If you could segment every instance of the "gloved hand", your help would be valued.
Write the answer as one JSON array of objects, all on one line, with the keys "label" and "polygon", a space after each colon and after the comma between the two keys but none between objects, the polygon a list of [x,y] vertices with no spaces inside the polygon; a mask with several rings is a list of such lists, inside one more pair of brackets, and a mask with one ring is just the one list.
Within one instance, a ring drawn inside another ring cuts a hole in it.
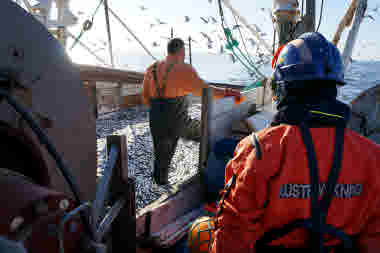
[{"label": "gloved hand", "polygon": [[236,89],[228,88],[227,87],[224,91],[225,97],[230,97],[232,96],[237,97],[241,96],[240,91]]},{"label": "gloved hand", "polygon": [[225,91],[225,97],[229,97],[233,96],[234,98],[235,104],[239,104],[244,101],[244,97],[241,94],[239,90],[230,88],[226,88]]}]

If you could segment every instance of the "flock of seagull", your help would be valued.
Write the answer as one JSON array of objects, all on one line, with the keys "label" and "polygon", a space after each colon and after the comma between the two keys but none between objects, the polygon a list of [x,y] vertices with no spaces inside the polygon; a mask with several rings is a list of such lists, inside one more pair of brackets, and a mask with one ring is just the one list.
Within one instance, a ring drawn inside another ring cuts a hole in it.
[{"label": "flock of seagull", "polygon": [[[210,32],[210,34],[202,31],[198,33],[200,40],[191,38],[191,40],[195,45],[193,46],[200,48],[207,46],[207,49],[210,50],[214,49],[214,52],[209,52],[216,54],[227,54],[230,58],[233,63],[235,63],[236,59],[233,54],[225,50],[226,40],[224,36],[223,31],[219,23],[215,17],[211,16],[203,17],[201,15],[200,19],[204,25],[213,25],[217,28]],[[234,34],[234,38],[238,37],[248,42],[251,48],[255,50],[254,55],[260,59],[265,55],[261,52],[256,40],[245,33],[246,37],[247,38],[243,38],[241,34],[236,33],[236,37]],[[379,15],[379,11],[380,5],[375,6],[377,7],[367,9],[365,17],[374,21],[376,15]],[[162,20],[158,18],[154,18],[154,22],[149,24],[149,29],[165,25],[169,25],[169,23]],[[245,30],[244,26],[236,22],[236,24],[232,26],[231,30],[233,33],[239,31],[239,33]],[[258,32],[260,36],[265,37],[269,35],[263,31],[255,24],[250,25]],[[99,39],[99,41],[103,46],[95,51],[107,50],[106,49],[108,43],[104,39]],[[183,23],[189,23],[195,20],[196,23],[196,18],[185,15]],[[139,5],[138,7],[142,12],[146,12],[150,9],[142,5]],[[260,12],[269,14],[271,10],[267,8],[260,8]],[[153,41],[151,45],[153,47],[158,47],[162,44],[158,41]],[[166,41],[170,39],[170,37],[163,36],[159,36],[159,39]],[[132,42],[132,38],[126,37],[125,38],[128,42]],[[78,15],[83,15],[83,12],[78,13]],[[208,0],[209,3],[212,3],[212,0]],[[95,46],[96,43],[90,43]]]},{"label": "flock of seagull", "polygon": [[[209,33],[201,31],[191,37],[192,47],[207,49],[208,53],[215,54],[224,54],[229,56],[230,60],[234,63],[236,62],[236,58],[232,53],[225,49],[227,42],[220,24],[216,17],[210,16],[192,17],[187,15],[183,17],[183,23],[191,23],[199,21],[204,25],[209,27],[215,26]],[[97,38],[99,44],[93,42],[93,40],[88,42],[88,43],[96,48],[94,52],[104,51],[107,50],[108,42],[103,38]],[[152,22],[148,24],[150,30],[164,26],[170,26],[169,23],[159,18],[155,17]],[[261,56],[259,52],[259,47],[254,38],[247,33],[245,33],[245,40],[248,42],[252,49],[256,50],[256,56]],[[242,33],[246,28],[242,25],[237,23],[230,28],[233,33],[235,39],[241,40],[242,38],[237,32]],[[167,36],[158,36],[157,40],[151,42],[150,47],[158,47],[162,45],[163,41],[167,42],[171,38]],[[148,12],[149,8],[143,5],[137,5],[138,9],[142,12]],[[262,37],[268,35],[261,31],[257,25],[252,24]],[[132,38],[128,36],[124,36],[128,42],[133,42]],[[80,16],[85,14],[84,12],[80,11],[76,13]],[[209,3],[212,3],[212,0],[208,0]],[[261,11],[266,11],[263,7]],[[189,46],[188,41],[185,46]]]}]

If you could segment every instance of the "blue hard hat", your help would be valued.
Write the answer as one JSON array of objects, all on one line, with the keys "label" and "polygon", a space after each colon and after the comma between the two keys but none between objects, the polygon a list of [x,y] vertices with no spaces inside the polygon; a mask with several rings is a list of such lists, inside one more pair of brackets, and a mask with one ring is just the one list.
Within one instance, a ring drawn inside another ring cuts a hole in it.
[{"label": "blue hard hat", "polygon": [[272,75],[273,81],[278,84],[285,83],[299,83],[305,85],[303,81],[315,81],[319,80],[332,82],[338,85],[344,85],[344,68],[342,58],[340,53],[336,46],[327,40],[324,36],[317,32],[312,32],[303,34],[297,39],[290,42],[284,47],[282,49],[276,61]]}]

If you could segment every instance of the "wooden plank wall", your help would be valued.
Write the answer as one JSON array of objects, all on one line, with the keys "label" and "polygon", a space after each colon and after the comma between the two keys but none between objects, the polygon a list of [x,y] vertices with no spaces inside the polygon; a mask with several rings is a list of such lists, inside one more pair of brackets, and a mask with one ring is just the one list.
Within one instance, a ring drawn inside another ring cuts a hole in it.
[{"label": "wooden plank wall", "polygon": [[136,237],[139,239],[149,239],[149,237],[165,228],[168,224],[175,222],[175,220],[197,208],[201,205],[201,186],[199,176],[195,176],[186,182],[176,186],[173,186],[173,193],[171,194],[164,195],[159,199],[150,205],[141,210],[137,213],[136,230]]},{"label": "wooden plank wall", "polygon": [[85,81],[84,85],[88,90],[88,94],[91,100],[91,104],[94,108],[94,113],[96,109],[100,114],[109,112],[116,111],[122,108],[130,107],[142,104],[142,100],[141,95],[142,85],[138,84],[117,84],[113,83],[89,81]]},{"label": "wooden plank wall", "polygon": [[[96,93],[96,99],[92,99],[93,103],[97,102],[98,106],[95,108],[99,113],[112,111],[120,109],[120,107],[127,107],[142,104],[141,94],[143,85],[144,73],[126,70],[115,69],[86,65],[80,65],[76,64],[79,70],[81,79],[89,90],[90,88],[89,95]],[[219,87],[232,87],[240,89],[244,87],[230,84],[208,82],[209,85]],[[98,88],[94,92],[94,87]]]}]

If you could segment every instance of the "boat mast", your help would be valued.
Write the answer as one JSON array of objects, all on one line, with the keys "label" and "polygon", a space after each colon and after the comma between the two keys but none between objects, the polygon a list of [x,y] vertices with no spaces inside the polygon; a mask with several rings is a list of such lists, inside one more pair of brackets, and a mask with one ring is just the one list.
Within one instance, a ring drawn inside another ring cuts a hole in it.
[{"label": "boat mast", "polygon": [[108,38],[109,50],[111,62],[112,67],[114,67],[114,62],[112,46],[111,34],[109,18],[109,14],[108,1],[106,0],[104,0],[103,5],[104,3],[105,15],[107,30]]},{"label": "boat mast", "polygon": [[337,46],[340,40],[342,34],[345,28],[351,26],[357,6],[357,0],[353,0],[346,13],[339,24],[338,28],[335,34],[332,42]]},{"label": "boat mast", "polygon": [[133,32],[126,24],[112,9],[108,7],[109,12],[110,12],[114,17],[135,39],[149,55],[155,60],[157,60],[157,58],[153,56],[153,55],[144,45],[141,41]]},{"label": "boat mast", "polygon": [[345,70],[349,66],[351,57],[352,55],[354,46],[356,42],[360,26],[361,23],[364,17],[367,7],[367,0],[359,0],[357,7],[353,24],[348,36],[342,56],[343,58]]}]

